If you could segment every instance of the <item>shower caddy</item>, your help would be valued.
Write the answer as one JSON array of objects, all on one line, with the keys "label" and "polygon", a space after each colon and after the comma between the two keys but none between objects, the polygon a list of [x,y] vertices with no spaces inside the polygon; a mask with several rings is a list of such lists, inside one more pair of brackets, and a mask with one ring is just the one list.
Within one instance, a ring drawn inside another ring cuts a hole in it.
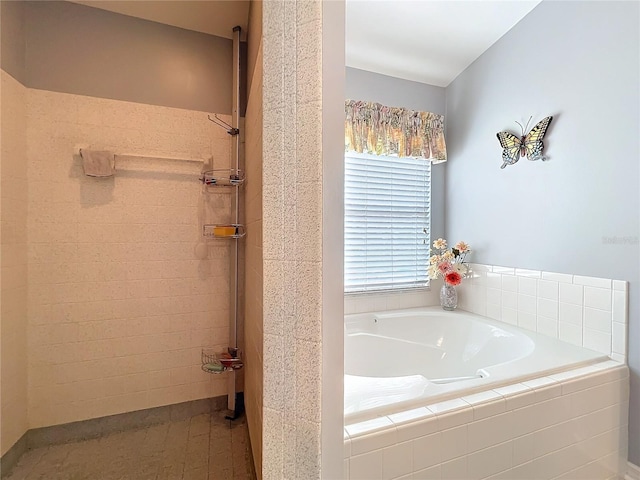
[{"label": "shower caddy", "polygon": [[239,88],[240,60],[240,41],[241,27],[237,26],[233,28],[233,60],[232,125],[228,124],[214,114],[214,118],[208,117],[210,121],[225,129],[232,138],[232,155],[233,169],[217,169],[204,171],[200,179],[206,189],[220,187],[229,187],[233,188],[231,206],[233,221],[228,224],[204,224],[202,234],[205,238],[218,239],[227,239],[232,241],[230,257],[230,292],[229,339],[227,352],[219,353],[209,348],[204,348],[201,353],[202,369],[208,373],[217,374],[228,372],[228,398],[227,407],[231,413],[225,418],[233,420],[240,414],[236,399],[236,371],[244,367],[238,347],[237,336],[238,306],[238,261],[239,239],[245,236],[246,232],[244,225],[240,223],[239,200],[239,189],[244,181],[244,173],[239,167]]}]

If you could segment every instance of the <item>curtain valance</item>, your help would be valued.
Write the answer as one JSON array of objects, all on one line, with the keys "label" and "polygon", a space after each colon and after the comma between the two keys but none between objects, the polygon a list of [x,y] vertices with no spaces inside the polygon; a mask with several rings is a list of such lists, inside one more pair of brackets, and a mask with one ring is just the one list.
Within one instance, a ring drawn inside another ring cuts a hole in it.
[{"label": "curtain valance", "polygon": [[348,100],[345,103],[345,147],[346,151],[364,152],[379,155],[386,155],[402,157],[417,157],[430,160],[434,163],[446,162],[446,148],[444,136],[444,116],[428,112],[424,112],[401,108],[384,106],[378,103]]}]

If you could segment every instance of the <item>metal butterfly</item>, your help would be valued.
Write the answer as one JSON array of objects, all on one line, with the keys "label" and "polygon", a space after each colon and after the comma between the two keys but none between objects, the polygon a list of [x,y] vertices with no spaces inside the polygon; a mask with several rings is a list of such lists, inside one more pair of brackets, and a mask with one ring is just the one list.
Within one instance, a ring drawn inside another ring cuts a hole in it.
[{"label": "metal butterfly", "polygon": [[546,160],[542,153],[544,146],[542,140],[553,117],[549,116],[543,119],[533,127],[531,131],[525,136],[524,132],[529,123],[531,117],[524,128],[518,121],[522,131],[522,137],[519,138],[511,133],[505,131],[497,133],[497,137],[503,149],[502,158],[504,162],[500,168],[503,169],[508,165],[512,165],[518,162],[519,158],[526,156],[529,161],[542,160]]}]

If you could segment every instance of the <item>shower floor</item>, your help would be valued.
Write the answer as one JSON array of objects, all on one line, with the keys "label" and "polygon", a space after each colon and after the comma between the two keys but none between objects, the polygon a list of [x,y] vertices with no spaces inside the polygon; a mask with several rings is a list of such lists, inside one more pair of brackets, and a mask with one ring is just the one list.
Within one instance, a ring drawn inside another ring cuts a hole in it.
[{"label": "shower floor", "polygon": [[139,429],[110,434],[100,438],[30,450],[22,456],[10,475],[2,480],[33,480],[37,479],[56,480],[243,480],[255,478],[251,474],[249,446],[245,417],[241,417],[233,422],[224,419],[223,412],[195,416],[189,419],[161,424]]}]

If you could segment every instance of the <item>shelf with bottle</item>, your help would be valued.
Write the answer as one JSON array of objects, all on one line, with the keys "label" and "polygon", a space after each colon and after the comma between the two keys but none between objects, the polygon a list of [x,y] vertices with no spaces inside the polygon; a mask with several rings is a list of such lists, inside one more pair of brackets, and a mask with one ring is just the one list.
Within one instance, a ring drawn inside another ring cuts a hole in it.
[{"label": "shelf with bottle", "polygon": [[241,224],[203,224],[203,237],[208,238],[220,239],[227,238],[231,238],[236,239],[244,237],[246,234],[245,226]]}]

